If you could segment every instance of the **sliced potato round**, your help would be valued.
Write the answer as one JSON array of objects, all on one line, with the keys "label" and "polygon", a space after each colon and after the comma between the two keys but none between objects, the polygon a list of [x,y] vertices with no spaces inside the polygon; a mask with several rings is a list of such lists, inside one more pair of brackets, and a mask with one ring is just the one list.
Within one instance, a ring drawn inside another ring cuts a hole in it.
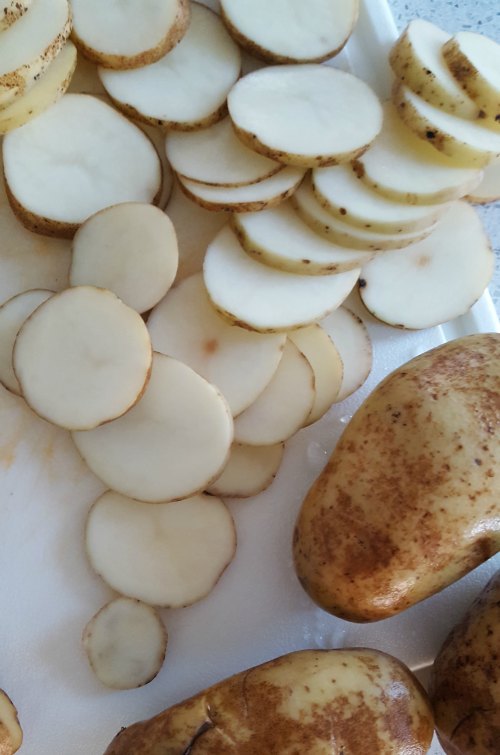
[{"label": "sliced potato round", "polygon": [[156,677],[164,662],[168,639],[166,630],[159,615],[151,606],[131,598],[119,597],[108,603],[95,614],[84,629],[82,640],[89,662],[98,679],[107,687],[114,689],[132,689],[146,685]]},{"label": "sliced potato round", "polygon": [[269,446],[252,446],[237,444],[233,444],[228,462],[221,475],[208,489],[209,494],[225,497],[244,498],[255,496],[270,486],[277,474],[282,460],[284,449],[284,443],[279,443]]},{"label": "sliced potato round", "polygon": [[140,401],[128,413],[117,420],[90,431],[73,433],[74,442],[90,469],[113,490],[140,500],[156,502],[185,498],[208,487],[221,472],[226,462],[233,439],[233,422],[227,403],[217,389],[187,366],[169,357],[156,353],[154,357],[151,379]]},{"label": "sliced potato round", "polygon": [[483,204],[500,200],[500,159],[498,159],[485,168],[482,181],[467,197],[468,200],[475,203]]},{"label": "sliced potato round", "polygon": [[446,322],[463,314],[480,298],[492,277],[494,265],[494,256],[478,215],[472,207],[463,201],[454,203],[429,238],[399,253],[388,253],[375,259],[364,268],[360,282],[360,293],[364,304],[374,316],[386,323],[400,328],[417,329],[428,328]]},{"label": "sliced potato round", "polygon": [[236,324],[262,332],[286,331],[310,324],[337,308],[352,290],[359,276],[359,269],[337,274],[317,276],[298,275],[274,269],[256,261],[244,252],[231,228],[223,228],[208,247],[204,264],[204,281],[210,298],[219,312]]},{"label": "sliced potato round", "polygon": [[0,4],[0,31],[3,31],[9,27],[23,16],[32,4],[32,0],[3,0]]},{"label": "sliced potato round", "polygon": [[219,498],[202,494],[176,502],[151,504],[131,499],[110,491],[99,498],[91,508],[86,527],[86,549],[92,567],[103,580],[117,592],[151,605],[172,608],[187,606],[203,598],[211,591],[234,556],[236,548],[236,531],[230,512]]},{"label": "sliced potato round", "polygon": [[158,199],[154,202],[160,209],[165,210],[170,199],[172,193],[174,181],[174,175],[171,167],[166,155],[164,146],[165,138],[164,134],[161,129],[145,123],[138,121],[137,124],[141,129],[149,138],[155,147],[161,162],[162,172],[162,181],[161,190]]},{"label": "sliced potato round", "polygon": [[189,130],[211,125],[221,119],[226,114],[226,99],[229,91],[239,76],[241,65],[241,56],[238,47],[232,40],[217,15],[199,3],[192,3],[191,21],[186,34],[178,45],[155,63],[132,71],[113,71],[101,68],[99,74],[108,93],[114,101],[126,114],[155,125],[182,130]]},{"label": "sliced potato round", "polygon": [[70,273],[70,286],[89,285],[108,289],[114,293],[126,304],[141,313],[149,310],[161,300],[173,283],[177,271],[178,251],[175,229],[169,217],[161,210],[149,204],[137,203],[124,203],[107,208],[92,216],[78,229],[73,242],[73,255]]},{"label": "sliced potato round", "polygon": [[374,253],[364,251],[356,252],[336,245],[313,231],[310,227],[303,222],[290,203],[285,203],[275,208],[256,213],[235,214],[232,218],[232,227],[244,250],[251,256],[263,263],[277,269],[293,273],[309,275],[319,275],[343,272],[363,265],[373,257]]},{"label": "sliced potato round", "polygon": [[23,739],[23,733],[19,721],[17,711],[13,703],[6,693],[0,689],[0,752],[4,755],[12,755],[20,749]]},{"label": "sliced potato round", "polygon": [[280,362],[286,336],[279,334],[261,334],[252,332],[228,323],[215,310],[206,293],[202,273],[186,279],[169,292],[162,302],[155,307],[147,321],[154,350],[176,358],[188,365],[219,389],[226,399],[233,415],[239,414],[252,404],[270,382]]},{"label": "sliced potato round", "polygon": [[12,365],[13,349],[19,330],[30,315],[45,301],[52,296],[54,292],[34,289],[18,294],[3,304],[0,308],[0,383],[14,394],[21,395],[21,390]]},{"label": "sliced potato round", "polygon": [[382,109],[377,97],[365,83],[351,74],[326,66],[310,64],[298,66],[291,65],[267,67],[246,75],[235,84],[228,97],[229,112],[238,135],[250,148],[275,160],[300,167],[318,167],[345,162],[361,154],[375,138],[382,125]]},{"label": "sliced potato round", "polygon": [[483,109],[494,119],[500,122],[500,45],[493,40],[477,33],[462,31],[457,34],[444,45],[443,54],[447,64],[456,79],[460,84],[478,104]]},{"label": "sliced potato round", "polygon": [[313,370],[315,382],[315,399],[311,411],[306,420],[307,425],[312,424],[320,419],[329,409],[337,398],[342,383],[343,371],[343,364],[339,353],[334,343],[326,331],[319,324],[314,324],[309,327],[290,332],[288,337],[305,357]]},{"label": "sliced potato round", "polygon": [[178,176],[182,190],[191,200],[206,209],[212,211],[254,212],[275,206],[286,200],[297,188],[304,176],[304,169],[289,166],[268,178],[256,183],[234,187],[210,186],[201,184]]},{"label": "sliced potato round", "polygon": [[128,201],[151,202],[159,193],[161,185],[161,165],[153,145],[141,130],[99,99],[91,96],[71,94],[65,96],[40,116],[23,127],[6,135],[3,142],[4,171],[12,208],[24,225],[33,231],[68,237],[73,236],[80,224],[93,214],[106,207]]},{"label": "sliced potato round", "polygon": [[340,389],[336,397],[336,402],[340,402],[352,394],[363,385],[371,371],[373,360],[373,353],[371,341],[366,327],[360,318],[346,307],[341,307],[332,313],[321,323],[326,332],[330,335],[341,358],[343,367],[342,379]]},{"label": "sliced potato round", "polygon": [[153,63],[172,49],[181,40],[187,29],[190,17],[188,0],[149,0],[146,4],[140,0],[129,2],[114,0],[71,0],[73,16],[73,37],[82,53],[92,61],[108,68],[117,69],[127,69],[140,67]]},{"label": "sliced potato round", "polygon": [[252,405],[235,419],[234,428],[234,435],[236,443],[259,446],[273,445],[287,440],[306,424],[313,408],[315,399],[315,380],[313,370],[308,360],[291,341],[287,339],[282,358],[274,376],[266,388]]}]

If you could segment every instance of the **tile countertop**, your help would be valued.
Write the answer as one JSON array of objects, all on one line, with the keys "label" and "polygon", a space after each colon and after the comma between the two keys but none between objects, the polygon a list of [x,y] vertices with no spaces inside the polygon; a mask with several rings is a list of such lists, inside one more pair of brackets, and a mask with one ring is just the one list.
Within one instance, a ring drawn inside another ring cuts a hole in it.
[{"label": "tile countertop", "polygon": [[[449,33],[454,33],[460,30],[470,30],[484,34],[500,42],[500,3],[496,0],[388,0],[398,27],[402,31],[411,19],[419,17],[436,24]],[[496,267],[494,276],[489,288],[497,310],[500,316],[500,202],[483,206],[478,208],[488,234],[495,250],[496,258]]]}]

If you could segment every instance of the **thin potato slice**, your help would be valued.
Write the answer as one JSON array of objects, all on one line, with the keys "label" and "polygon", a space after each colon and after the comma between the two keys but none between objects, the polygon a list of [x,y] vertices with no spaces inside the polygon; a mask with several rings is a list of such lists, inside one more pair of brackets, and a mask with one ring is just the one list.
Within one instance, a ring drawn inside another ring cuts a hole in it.
[{"label": "thin potato slice", "polygon": [[219,312],[236,324],[262,332],[286,331],[307,325],[324,317],[339,306],[352,290],[359,276],[359,269],[331,275],[315,276],[296,275],[271,268],[256,261],[244,252],[231,228],[223,228],[208,248],[204,264],[204,281],[210,298]]},{"label": "thin potato slice", "polygon": [[371,341],[366,327],[360,318],[346,307],[340,307],[320,323],[324,329],[331,337],[340,356],[343,366],[342,382],[335,402],[340,402],[348,397],[361,387],[368,377],[371,371],[373,360],[373,351]]},{"label": "thin potato slice", "polygon": [[170,200],[173,189],[174,181],[174,175],[172,169],[165,153],[164,143],[165,139],[163,132],[158,128],[142,122],[136,122],[141,129],[149,138],[155,147],[161,162],[162,170],[162,182],[161,191],[159,196],[155,203],[160,209],[165,210]]},{"label": "thin potato slice", "polygon": [[13,703],[6,693],[0,689],[0,752],[4,755],[12,755],[19,750],[23,741],[23,733],[19,721],[17,711]]},{"label": "thin potato slice", "polygon": [[255,446],[273,445],[287,440],[306,424],[313,408],[315,397],[315,380],[313,370],[308,360],[291,341],[287,340],[279,367],[270,383],[253,404],[244,412],[237,417],[234,424],[235,442]]},{"label": "thin potato slice", "polygon": [[447,64],[454,76],[461,85],[476,102],[483,109],[496,121],[500,123],[500,45],[493,40],[474,32],[468,32],[462,31],[457,34],[444,45],[443,54]]},{"label": "thin potato slice", "polygon": [[167,632],[158,613],[150,606],[132,598],[120,597],[108,603],[95,614],[85,628],[82,639],[89,662],[98,679],[107,687],[114,689],[132,689],[146,685],[156,677],[164,662],[167,646]]},{"label": "thin potato slice", "polygon": [[131,499],[110,491],[99,498],[91,508],[86,527],[86,549],[92,567],[112,589],[121,594],[154,606],[174,608],[190,605],[205,597],[214,587],[233,558],[236,550],[236,531],[230,512],[219,498],[202,494],[176,502],[151,504]]},{"label": "thin potato slice", "polygon": [[132,71],[113,71],[101,68],[99,74],[106,90],[117,106],[130,116],[161,127],[187,130],[208,126],[220,120],[226,114],[226,99],[229,91],[239,76],[241,65],[241,57],[238,47],[232,40],[217,15],[199,3],[192,3],[191,22],[186,34],[175,48],[155,63]]},{"label": "thin potato slice", "polygon": [[0,31],[3,31],[8,28],[22,17],[30,7],[32,3],[32,0],[3,0],[0,4]]},{"label": "thin potato slice", "polygon": [[253,446],[234,444],[231,449],[231,453],[227,464],[219,478],[209,487],[207,492],[217,496],[237,498],[248,498],[259,494],[271,485],[277,474],[282,460],[284,449],[284,443],[278,443],[271,446]]},{"label": "thin potato slice", "polygon": [[377,97],[365,83],[351,74],[330,67],[310,64],[298,66],[289,65],[264,68],[247,75],[237,82],[227,97],[229,112],[238,135],[251,149],[286,164],[302,167],[318,167],[345,162],[360,155],[376,137],[382,126],[382,109]]},{"label": "thin potato slice", "polygon": [[135,311],[125,305],[111,292],[87,286],[81,286],[56,294],[36,309],[20,329],[13,350],[13,366],[25,400],[36,413],[54,424],[72,430],[90,429],[116,418],[128,411],[139,399],[147,383],[151,369],[152,353],[151,343],[145,323]]},{"label": "thin potato slice", "polygon": [[360,282],[360,293],[364,304],[373,315],[384,322],[401,328],[416,329],[430,328],[465,314],[484,292],[493,274],[494,256],[478,215],[466,202],[458,202],[453,205],[429,238],[399,253],[388,253],[375,259],[364,268]]},{"label": "thin potato slice", "polygon": [[177,271],[178,257],[177,241],[174,226],[166,214],[152,205],[139,203],[124,203],[107,208],[92,216],[81,226],[74,237],[72,265],[70,271],[70,284],[74,286],[89,285],[108,289],[114,293],[126,304],[141,313],[147,311],[160,301],[172,285]]},{"label": "thin potato slice", "polygon": [[128,413],[117,420],[90,431],[74,433],[73,439],[83,458],[94,473],[113,490],[137,499],[156,503],[184,498],[203,490],[220,474],[227,460],[233,439],[233,421],[227,404],[217,389],[187,366],[169,357],[156,353],[154,357],[151,378],[142,398]]},{"label": "thin potato slice", "polygon": [[476,203],[483,204],[500,200],[500,159],[496,160],[485,168],[483,178],[481,182],[466,198],[470,201]]}]

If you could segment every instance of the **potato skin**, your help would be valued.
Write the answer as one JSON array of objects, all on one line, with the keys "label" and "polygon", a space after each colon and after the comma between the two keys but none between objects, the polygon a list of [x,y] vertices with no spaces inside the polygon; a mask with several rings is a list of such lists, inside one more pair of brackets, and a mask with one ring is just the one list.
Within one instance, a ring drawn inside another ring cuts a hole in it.
[{"label": "potato skin", "polygon": [[104,755],[236,755],[339,755],[425,755],[433,735],[432,713],[424,691],[408,669],[394,658],[378,651],[363,649],[307,650],[289,654],[238,674],[165,711],[149,721],[139,723],[120,731]]},{"label": "potato skin", "polygon": [[443,748],[448,755],[500,755],[500,573],[499,569],[470,608],[462,620],[447,637],[435,661],[430,686],[430,693],[435,713],[438,736]]},{"label": "potato skin", "polygon": [[363,622],[385,619],[432,595],[463,576],[500,550],[500,511],[498,470],[500,459],[500,334],[479,334],[452,341],[412,360],[388,376],[358,410],[343,434],[327,466],[305,498],[294,532],[294,557],[298,578],[312,599],[330,613],[352,621]]}]

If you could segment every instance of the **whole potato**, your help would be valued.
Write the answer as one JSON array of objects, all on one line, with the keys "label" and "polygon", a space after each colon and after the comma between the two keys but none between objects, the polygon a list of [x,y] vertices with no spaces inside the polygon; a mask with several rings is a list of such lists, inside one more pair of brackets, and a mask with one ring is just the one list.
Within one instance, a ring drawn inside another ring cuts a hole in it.
[{"label": "whole potato", "polygon": [[463,619],[450,633],[436,658],[430,682],[430,693],[435,713],[438,735],[443,748],[448,755],[500,755],[500,569],[490,581],[471,607]]},{"label": "whole potato", "polygon": [[458,339],[417,357],[388,376],[365,401],[348,425],[323,473],[310,490],[300,511],[294,535],[294,554],[297,576],[312,599],[328,612],[349,620],[361,622],[387,618],[434,594],[482,563],[500,549],[500,334],[481,334]]},{"label": "whole potato", "polygon": [[419,683],[402,663],[388,655],[368,649],[343,649],[339,650],[307,650],[289,654],[236,675],[165,711],[149,721],[139,723],[121,731],[108,748],[106,755],[238,755],[409,755],[425,755],[433,736],[433,718],[427,698]]}]

